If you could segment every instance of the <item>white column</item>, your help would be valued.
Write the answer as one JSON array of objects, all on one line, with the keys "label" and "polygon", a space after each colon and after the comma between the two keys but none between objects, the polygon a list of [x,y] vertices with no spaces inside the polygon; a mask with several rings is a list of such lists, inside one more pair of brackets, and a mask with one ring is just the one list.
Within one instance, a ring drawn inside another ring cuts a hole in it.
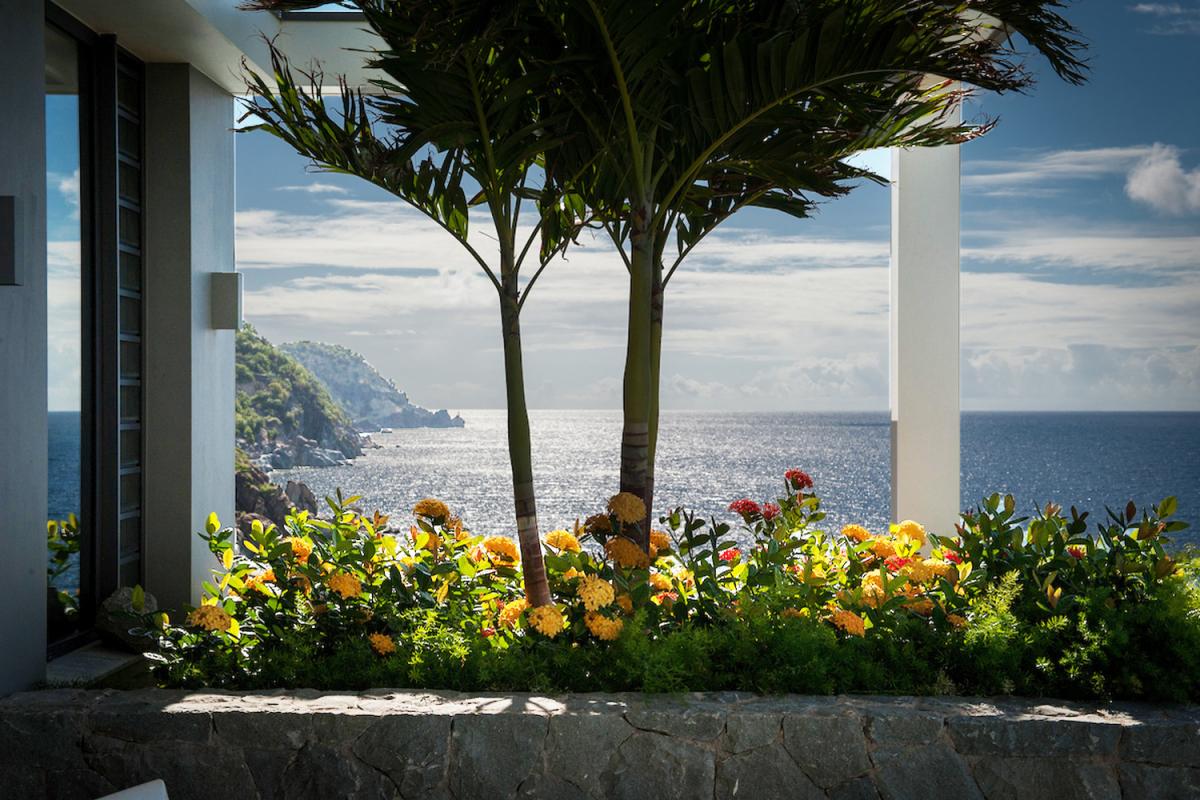
[{"label": "white column", "polygon": [[[960,388],[959,337],[960,155],[958,146],[893,150],[890,291],[890,390],[892,470],[892,512],[894,520],[915,519],[941,535],[952,533],[960,507]],[[949,123],[957,125],[957,115]]]},{"label": "white column", "polygon": [[0,285],[0,581],[8,607],[0,615],[0,695],[30,687],[45,677],[46,654],[47,375],[47,310],[44,8],[42,3],[5,3],[0,36],[0,140],[4,145],[0,166],[0,196],[13,197],[16,242],[0,242],[19,256],[16,273]]},{"label": "white column", "polygon": [[234,271],[234,103],[231,95],[188,64],[148,64],[146,68],[146,213],[145,458],[145,587],[167,608],[198,601],[201,583],[217,563],[197,535],[210,512],[216,512],[225,524],[233,524],[234,490],[234,330],[214,329],[212,309],[213,273]]}]

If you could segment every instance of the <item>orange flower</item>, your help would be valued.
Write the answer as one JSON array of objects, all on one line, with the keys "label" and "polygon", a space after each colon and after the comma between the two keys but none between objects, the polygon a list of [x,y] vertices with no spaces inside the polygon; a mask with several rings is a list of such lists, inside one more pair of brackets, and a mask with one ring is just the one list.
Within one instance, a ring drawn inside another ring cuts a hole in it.
[{"label": "orange flower", "polygon": [[650,542],[652,547],[657,551],[667,551],[671,549],[671,541],[668,535],[664,531],[658,530],[653,530],[650,535]]},{"label": "orange flower", "polygon": [[298,537],[288,537],[283,540],[289,543],[293,555],[296,560],[301,563],[306,563],[313,550],[313,545],[305,539]]},{"label": "orange flower", "polygon": [[645,519],[646,509],[644,501],[636,495],[629,492],[621,492],[610,499],[608,503],[608,511],[615,516],[621,523],[629,525],[640,523]]},{"label": "orange flower", "polygon": [[609,558],[622,568],[647,568],[650,563],[649,555],[634,542],[626,537],[614,537],[605,542],[605,551]]},{"label": "orange flower", "polygon": [[493,561],[501,565],[508,565],[515,564],[519,559],[516,543],[512,539],[502,536],[489,536],[482,542],[482,546],[490,555]]},{"label": "orange flower", "polygon": [[362,592],[362,585],[358,578],[352,575],[345,573],[337,573],[330,576],[326,582],[330,590],[336,593],[344,599],[348,599],[359,596]]},{"label": "orange flower", "polygon": [[385,634],[379,633],[373,633],[368,636],[372,649],[381,656],[386,656],[395,652],[397,648],[393,639]]},{"label": "orange flower", "polygon": [[849,634],[861,637],[865,637],[865,624],[863,619],[858,615],[851,611],[838,609],[832,611],[831,622],[837,627]]},{"label": "orange flower", "polygon": [[872,537],[870,533],[864,526],[855,524],[851,524],[843,527],[842,531],[842,535],[856,542],[862,542]]},{"label": "orange flower", "polygon": [[522,598],[507,603],[501,607],[498,618],[501,625],[510,628],[514,628],[521,615],[529,606],[527,599]]}]

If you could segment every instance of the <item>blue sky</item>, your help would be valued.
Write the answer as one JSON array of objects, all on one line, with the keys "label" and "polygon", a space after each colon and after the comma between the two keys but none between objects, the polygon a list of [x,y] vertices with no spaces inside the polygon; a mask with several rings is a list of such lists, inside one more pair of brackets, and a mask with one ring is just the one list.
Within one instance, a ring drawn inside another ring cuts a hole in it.
[{"label": "blue sky", "polygon": [[[1200,409],[1200,88],[1200,0],[1139,4],[1096,0],[1078,3],[1068,12],[1091,44],[1091,81],[1073,88],[1046,74],[1029,95],[978,97],[967,113],[1000,117],[996,130],[963,148],[962,395],[966,409]],[[287,147],[265,134],[247,133],[237,138],[238,264],[246,280],[245,316],[273,341],[315,338],[356,348],[420,404],[455,409],[504,405],[496,300],[491,287],[445,234],[383,193],[349,177],[311,173]],[[663,371],[663,407],[762,410],[886,409],[889,191],[866,185],[805,222],[754,210],[739,215],[697,250],[668,289]],[[618,258],[599,239],[550,268],[527,305],[523,324],[529,401],[534,408],[618,408],[624,344],[626,282]]]}]

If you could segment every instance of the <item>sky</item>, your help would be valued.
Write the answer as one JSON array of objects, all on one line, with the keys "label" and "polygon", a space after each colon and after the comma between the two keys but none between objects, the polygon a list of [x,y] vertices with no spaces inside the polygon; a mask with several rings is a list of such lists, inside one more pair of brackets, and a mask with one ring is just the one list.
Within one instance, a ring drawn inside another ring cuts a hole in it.
[{"label": "sky", "polygon": [[[976,97],[966,111],[969,118],[998,117],[994,132],[962,147],[962,402],[967,410],[1200,410],[1200,132],[1200,0],[1150,4],[1084,0],[1067,12],[1090,43],[1091,78],[1083,88],[1063,84],[1033,59],[1040,83],[1026,95]],[[388,195],[354,178],[313,172],[283,143],[256,131],[237,136],[237,263],[245,278],[245,318],[275,343],[310,338],[355,348],[420,405],[458,409],[504,407],[498,304],[489,282],[447,234]],[[804,221],[753,209],[735,216],[696,250],[673,280],[666,295],[662,408],[738,410],[883,410],[887,408],[889,188],[865,185]],[[624,355],[627,277],[608,241],[594,239],[569,252],[540,278],[522,316],[527,391],[532,408],[618,408]],[[59,213],[69,213],[70,172],[50,175],[51,188],[60,190]],[[477,246],[487,253],[486,225],[473,225]],[[887,171],[887,153],[875,153],[868,162]]]}]

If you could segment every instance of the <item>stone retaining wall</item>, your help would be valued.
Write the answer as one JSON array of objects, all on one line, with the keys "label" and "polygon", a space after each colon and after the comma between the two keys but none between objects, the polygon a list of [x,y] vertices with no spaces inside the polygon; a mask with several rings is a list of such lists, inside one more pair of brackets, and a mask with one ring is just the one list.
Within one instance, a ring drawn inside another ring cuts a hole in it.
[{"label": "stone retaining wall", "polygon": [[469,695],[381,690],[355,695],[300,691],[241,694],[155,690],[117,691],[58,690],[18,694],[0,700],[0,797],[90,798],[157,777],[165,779],[172,800],[236,798],[631,798],[740,798],[761,799],[972,798],[1200,798],[1200,708],[1125,705],[1094,707],[1004,700],[720,695],[665,697],[634,695]]}]

